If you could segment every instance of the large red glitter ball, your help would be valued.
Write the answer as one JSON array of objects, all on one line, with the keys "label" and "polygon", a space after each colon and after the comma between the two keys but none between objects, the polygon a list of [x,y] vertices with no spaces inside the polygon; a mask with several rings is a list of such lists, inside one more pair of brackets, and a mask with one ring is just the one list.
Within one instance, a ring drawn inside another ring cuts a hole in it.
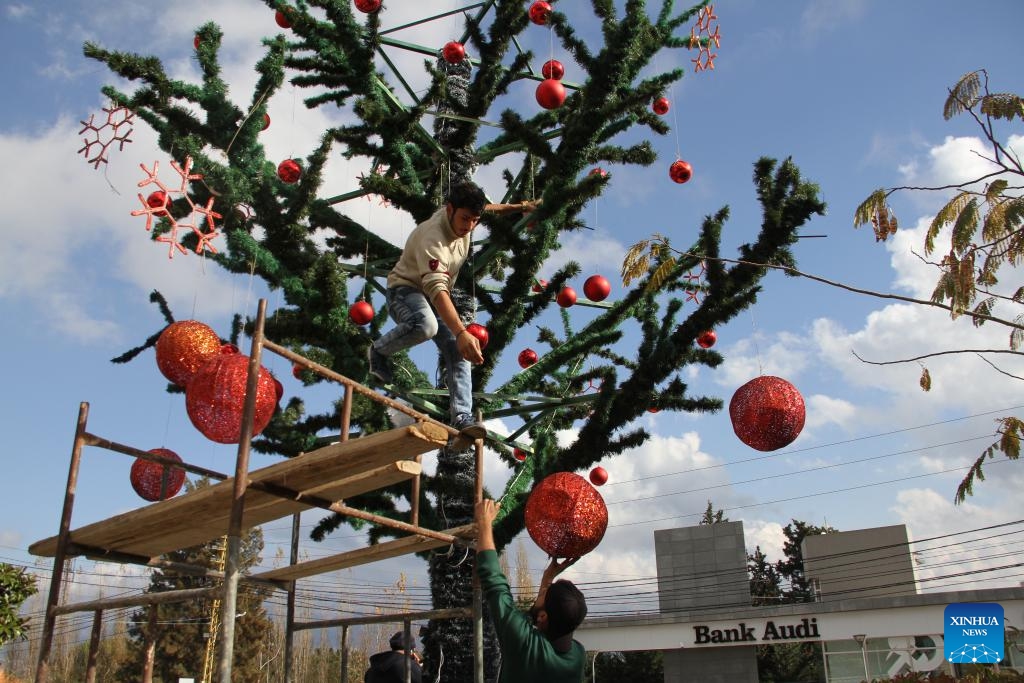
[{"label": "large red glitter ball", "polygon": [[222,344],[216,333],[208,326],[196,320],[187,320],[171,323],[160,335],[155,346],[157,366],[162,374],[170,381],[178,386],[185,387],[189,381],[204,364],[213,357],[219,354]]},{"label": "large red glitter ball", "polygon": [[596,301],[603,301],[609,295],[611,288],[609,281],[601,275],[592,275],[584,282],[584,293],[589,300]]},{"label": "large red glitter ball", "polygon": [[350,306],[349,311],[349,317],[356,325],[365,325],[372,321],[374,314],[373,307],[367,301],[357,301]]},{"label": "large red glitter ball", "polygon": [[577,294],[573,288],[566,286],[561,289],[556,297],[556,301],[558,305],[564,308],[570,307],[576,303],[577,299]]},{"label": "large red glitter ball", "polygon": [[301,176],[301,166],[293,159],[287,159],[280,163],[277,170],[278,177],[285,183],[292,184],[298,181]]},{"label": "large red glitter ball", "polygon": [[692,167],[688,162],[681,160],[676,160],[670,167],[669,173],[672,180],[677,183],[681,184],[687,182],[692,176]]},{"label": "large red glitter ball", "polygon": [[529,17],[534,24],[541,25],[546,24],[552,9],[551,5],[543,0],[538,0],[533,2],[528,11]]},{"label": "large red glitter ball", "polygon": [[670,103],[668,99],[664,97],[657,97],[652,104],[652,110],[658,115],[666,115],[670,109]]},{"label": "large red glitter ball", "polygon": [[[188,384],[186,391],[186,409],[192,423],[204,436],[218,443],[238,443],[240,438],[249,358],[241,354],[219,355],[204,365]],[[276,390],[273,378],[269,371],[260,367],[256,395],[256,406],[253,428],[253,435],[259,434],[268,424],[274,412],[277,400]]]},{"label": "large red glitter ball", "polygon": [[545,79],[550,79],[561,80],[564,76],[565,71],[562,63],[557,60],[549,60],[542,65],[541,72]]},{"label": "large red glitter ball", "polygon": [[525,509],[525,525],[532,539],[547,554],[555,558],[579,557],[595,549],[604,536],[608,522],[607,508],[602,497],[588,481],[578,474],[567,472],[557,472],[545,478],[535,486],[527,501]]},{"label": "large red glitter ball", "polygon": [[354,0],[355,7],[360,11],[364,13],[372,13],[378,11],[382,5],[381,0]]},{"label": "large red glitter ball", "polygon": [[535,96],[538,103],[542,107],[549,110],[556,109],[562,105],[566,98],[566,91],[561,81],[551,78],[542,81],[537,87]]},{"label": "large red glitter ball", "polygon": [[772,451],[787,446],[799,436],[805,421],[805,404],[802,396],[794,386],[785,380],[774,376],[760,376],[741,386],[732,397],[729,407],[730,418],[737,437],[745,444],[759,451]]},{"label": "large red glitter ball", "polygon": [[534,350],[527,348],[520,352],[518,356],[518,362],[521,368],[528,368],[535,364],[538,360],[538,354]]},{"label": "large red glitter ball", "polygon": [[[148,501],[156,501],[173,497],[179,492],[185,480],[185,470],[142,459],[137,457],[130,470],[130,480],[132,487],[139,496]],[[182,462],[181,458],[171,450],[162,448],[148,450],[148,452],[176,462]],[[167,474],[166,486],[163,497],[160,496],[165,470]]]},{"label": "large red glitter ball", "polygon": [[455,41],[450,41],[443,46],[442,51],[442,58],[447,62],[451,64],[457,64],[461,62],[465,59],[466,55],[465,47],[462,43]]},{"label": "large red glitter ball", "polygon": [[481,350],[485,349],[489,341],[489,333],[486,327],[477,323],[472,323],[466,326],[466,330],[469,334],[478,339]]}]

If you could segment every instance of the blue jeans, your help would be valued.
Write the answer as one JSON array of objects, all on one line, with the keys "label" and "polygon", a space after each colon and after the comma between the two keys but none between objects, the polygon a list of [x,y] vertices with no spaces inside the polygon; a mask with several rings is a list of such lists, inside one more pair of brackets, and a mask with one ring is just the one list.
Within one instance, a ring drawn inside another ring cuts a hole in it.
[{"label": "blue jeans", "polygon": [[387,356],[417,345],[429,339],[433,339],[443,357],[446,370],[446,383],[450,393],[450,413],[452,425],[472,413],[472,391],[471,364],[461,356],[458,350],[455,337],[445,324],[439,322],[428,300],[422,292],[412,287],[398,286],[387,290],[386,298],[390,317],[398,324],[374,342],[373,346],[378,353]]}]

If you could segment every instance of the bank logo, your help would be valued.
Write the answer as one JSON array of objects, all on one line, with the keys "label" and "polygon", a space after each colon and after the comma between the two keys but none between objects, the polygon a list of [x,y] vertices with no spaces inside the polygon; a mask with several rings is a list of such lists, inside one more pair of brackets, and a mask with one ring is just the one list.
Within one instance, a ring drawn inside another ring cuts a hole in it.
[{"label": "bank logo", "polygon": [[1004,611],[1001,605],[994,603],[955,603],[947,606],[944,611],[944,647],[946,660],[956,663],[997,663],[1004,658]]}]

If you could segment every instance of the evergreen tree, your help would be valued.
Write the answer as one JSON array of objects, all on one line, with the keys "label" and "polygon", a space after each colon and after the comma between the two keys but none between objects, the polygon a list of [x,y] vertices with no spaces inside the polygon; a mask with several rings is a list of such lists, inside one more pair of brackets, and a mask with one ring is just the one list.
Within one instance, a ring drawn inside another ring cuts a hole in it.
[{"label": "evergreen tree", "polygon": [[797,520],[793,520],[783,530],[786,540],[783,546],[785,559],[776,562],[776,570],[782,579],[789,582],[789,588],[783,590],[783,603],[813,602],[813,593],[804,573],[804,564],[802,552],[802,543],[807,536],[831,533],[835,533],[839,530],[827,525],[817,526]]},{"label": "evergreen tree", "polygon": [[35,577],[23,568],[18,568],[6,563],[0,563],[0,645],[18,639],[27,638],[28,619],[19,615],[19,611],[23,602],[37,592]]},{"label": "evergreen tree", "polygon": [[[286,13],[289,31],[265,40],[266,54],[256,66],[260,76],[245,110],[231,101],[217,61],[223,31],[210,22],[196,31],[201,84],[170,79],[158,58],[108,51],[90,42],[84,52],[139,85],[134,94],[103,88],[115,103],[129,108],[158,132],[161,146],[180,162],[188,155],[205,180],[190,186],[190,200],[203,207],[214,196],[219,207],[247,207],[247,211],[222,210],[227,247],[209,257],[231,272],[256,276],[282,295],[284,304],[268,317],[267,336],[350,378],[366,378],[365,348],[386,322],[386,311],[379,309],[367,332],[347,319],[348,306],[359,296],[370,298],[401,251],[347,213],[349,198],[376,194],[419,223],[431,214],[452,182],[472,178],[479,165],[506,163],[504,201],[543,200],[532,215],[489,217],[490,237],[461,272],[456,307],[467,322],[483,311],[490,337],[483,365],[474,369],[472,384],[485,417],[522,418],[514,437],[531,455],[521,464],[513,458],[510,440],[491,438],[488,445],[517,472],[505,488],[495,537],[500,548],[524,528],[523,506],[533,484],[555,471],[584,471],[603,458],[643,444],[649,435],[634,423],[650,408],[707,413],[722,408],[720,397],[690,395],[684,379],[686,366],[718,367],[722,355],[694,344],[698,334],[726,323],[757,300],[766,264],[792,265],[797,228],[825,207],[791,161],[759,160],[754,164],[754,185],[765,214],[760,232],[738,250],[745,262],[729,267],[718,256],[727,207],[706,216],[685,256],[675,260],[655,256],[629,273],[635,285],[583,324],[555,305],[555,296],[581,268],[568,262],[535,294],[538,273],[566,233],[583,228],[579,213],[608,186],[609,177],[586,173],[594,164],[649,165],[657,159],[647,135],[668,133],[666,121],[650,112],[650,102],[684,74],[681,68],[646,76],[655,54],[666,49],[707,47],[713,38],[688,35],[687,25],[704,15],[706,1],[680,12],[671,1],[631,0],[620,10],[609,0],[592,0],[599,36],[578,36],[571,17],[554,10],[547,22],[582,77],[561,108],[528,115],[495,104],[518,79],[535,79],[532,53],[517,51],[517,36],[531,26],[521,0],[494,0],[467,14],[464,40],[475,61],[426,63],[431,82],[425,93],[404,95],[377,69],[376,54],[396,42],[381,33],[381,13],[354,13],[350,0],[263,0],[269,8]],[[286,81],[308,90],[307,107],[339,107],[349,116],[327,130],[301,162],[301,180],[283,183],[259,141],[266,105]],[[443,529],[472,521],[474,462],[472,452],[443,449],[434,477],[424,477],[419,510],[422,525]],[[320,412],[308,411],[302,400],[293,397],[253,445],[257,450],[289,457],[316,447],[318,433],[340,423],[340,402]],[[426,669],[436,672],[442,656],[447,680],[472,679],[471,624],[454,620],[432,624],[425,639]],[[472,563],[436,553],[429,558],[433,603],[438,608],[467,605],[471,591]],[[445,398],[405,356],[392,391],[422,411],[444,420]],[[324,168],[338,148],[344,157],[371,159],[375,172],[362,178],[357,192],[331,197],[322,186]],[[540,326],[537,342],[545,350],[536,364],[505,380],[494,371],[520,328]],[[401,517],[407,486],[345,501],[380,514]],[[387,429],[390,422],[381,406],[357,396],[350,420],[364,433]],[[317,540],[347,521],[332,515],[312,532]],[[153,230],[157,239],[176,239],[166,215]],[[192,232],[180,240],[185,247],[203,249],[199,236]],[[543,314],[558,311],[558,327],[541,326]],[[555,433],[574,429],[575,440],[562,446]],[[500,132],[493,136],[481,121],[500,119]],[[420,123],[428,112],[436,117],[432,134]],[[374,527],[371,542],[393,533]],[[186,208],[185,198],[170,207],[171,216]],[[686,276],[704,267],[702,282]],[[117,359],[133,358],[146,344]],[[487,662],[498,661],[489,643]],[[685,300],[698,302],[684,315]]]},{"label": "evergreen tree", "polygon": [[[128,630],[128,655],[118,673],[118,680],[141,680],[144,653],[147,637],[155,638],[154,680],[177,681],[179,677],[202,678],[208,638],[217,636],[212,614],[213,601],[170,602],[133,611]],[[218,618],[235,618],[233,681],[256,683],[262,681],[259,652],[270,638],[273,626],[262,605],[270,590],[243,583],[239,587],[236,615],[218,614]],[[164,557],[169,560],[212,569],[222,568],[221,561],[223,542],[219,540],[207,544],[173,552]],[[172,574],[154,569],[148,592],[201,588],[217,584],[217,580],[205,577]],[[262,532],[257,528],[243,533],[240,547],[239,566],[243,570],[258,563],[263,546]],[[157,609],[155,634],[147,634],[150,609]],[[189,491],[209,484],[204,480],[186,485]],[[215,665],[212,674],[216,680],[217,669]]]},{"label": "evergreen tree", "polygon": [[721,509],[715,511],[710,498],[707,503],[707,507],[698,525],[709,525],[722,522],[729,522],[728,518],[724,518],[724,511]]},{"label": "evergreen tree", "polygon": [[748,572],[750,576],[750,590],[753,606],[770,606],[780,604],[782,595],[781,576],[776,566],[768,562],[765,554],[761,551],[760,546],[756,546],[754,554],[748,554]]}]

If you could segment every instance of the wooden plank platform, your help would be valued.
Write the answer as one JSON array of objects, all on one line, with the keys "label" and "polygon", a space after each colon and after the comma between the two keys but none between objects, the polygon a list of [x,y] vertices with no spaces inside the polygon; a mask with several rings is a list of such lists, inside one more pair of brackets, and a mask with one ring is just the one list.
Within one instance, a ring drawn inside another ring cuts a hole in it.
[{"label": "wooden plank platform", "polygon": [[[290,581],[336,570],[383,560],[398,556],[426,551],[446,545],[443,541],[422,536],[412,535],[347,552],[279,568],[252,575],[252,579]],[[475,523],[445,530],[443,533],[469,540],[475,535]]]},{"label": "wooden plank platform", "polygon": [[[421,472],[420,465],[411,458],[445,445],[449,434],[442,426],[425,422],[334,444],[249,473],[249,481],[273,484],[311,495],[336,501],[415,477]],[[228,530],[233,492],[233,477],[219,483],[185,495],[162,501],[70,531],[70,541],[81,546],[151,558],[155,558],[172,551],[205,543],[224,535]],[[244,528],[252,527],[308,509],[310,505],[249,488],[245,497]],[[51,557],[57,553],[57,535],[32,544],[28,549],[33,555]]]}]

